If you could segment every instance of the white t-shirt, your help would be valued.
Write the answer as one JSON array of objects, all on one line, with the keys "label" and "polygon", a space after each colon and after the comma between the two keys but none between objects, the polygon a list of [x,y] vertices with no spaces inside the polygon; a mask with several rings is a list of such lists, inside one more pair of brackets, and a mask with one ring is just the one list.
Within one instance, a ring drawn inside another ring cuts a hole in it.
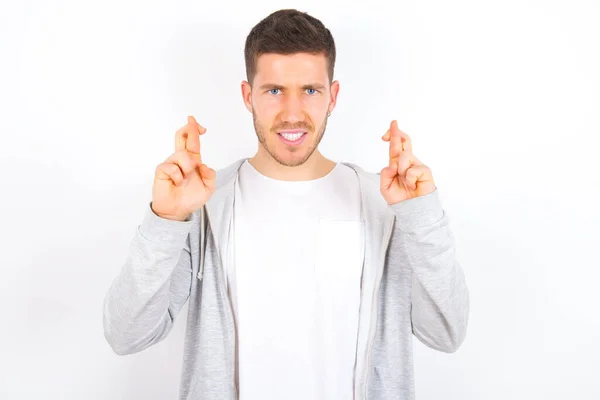
[{"label": "white t-shirt", "polygon": [[238,333],[238,349],[236,375],[241,400],[352,399],[362,267],[364,255],[364,230],[360,212],[361,202],[357,176],[351,168],[339,163],[324,177],[310,181],[280,181],[262,175],[246,159],[235,185],[234,209],[226,267],[228,293],[232,301]]}]

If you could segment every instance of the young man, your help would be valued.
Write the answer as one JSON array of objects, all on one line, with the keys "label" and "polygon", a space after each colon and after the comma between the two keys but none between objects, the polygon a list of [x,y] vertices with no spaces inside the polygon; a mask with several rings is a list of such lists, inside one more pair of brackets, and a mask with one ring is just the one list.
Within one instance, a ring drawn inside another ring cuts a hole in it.
[{"label": "young man", "polygon": [[201,162],[199,136],[207,131],[192,118],[176,134],[176,152],[156,168],[152,200],[132,242],[128,258],[105,298],[103,323],[106,339],[117,354],[134,354],[166,338],[184,302],[189,301],[183,372],[180,399],[414,399],[412,334],[432,349],[453,353],[465,339],[469,310],[469,296],[462,269],[456,260],[453,238],[430,170],[413,153],[410,139],[393,121],[382,139],[390,144],[388,165],[378,174],[366,172],[355,164],[328,160],[318,150],[329,115],[334,110],[340,83],[333,81],[335,46],[331,33],[319,20],[295,10],[279,10],[252,28],[245,45],[247,81],[242,82],[243,101],[253,116],[259,151],[251,158],[241,159],[217,172]]}]

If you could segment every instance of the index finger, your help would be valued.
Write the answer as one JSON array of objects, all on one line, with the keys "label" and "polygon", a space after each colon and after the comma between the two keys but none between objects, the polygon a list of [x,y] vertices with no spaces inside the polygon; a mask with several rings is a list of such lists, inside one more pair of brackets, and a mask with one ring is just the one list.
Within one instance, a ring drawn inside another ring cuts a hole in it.
[{"label": "index finger", "polygon": [[185,150],[192,155],[200,158],[200,144],[199,135],[204,134],[207,130],[195,121],[194,116],[188,116],[188,123],[182,128],[177,131],[176,136],[176,151]]},{"label": "index finger", "polygon": [[390,165],[391,167],[398,158],[404,152],[401,133],[393,120],[388,131],[389,135],[385,134],[389,137],[389,151]]},{"label": "index finger", "polygon": [[397,121],[395,119],[390,125],[390,129],[381,137],[385,141],[391,142],[392,132],[400,132],[400,140],[401,144],[400,148],[402,152],[403,151],[412,152],[412,143],[410,137],[404,132],[400,130],[397,125]]},{"label": "index finger", "polygon": [[191,153],[200,157],[200,143],[199,139],[200,131],[200,125],[198,124],[193,116],[188,116],[188,125],[189,129],[186,144],[186,149]]},{"label": "index finger", "polygon": [[396,120],[394,120],[391,125],[391,130],[397,130],[400,134],[400,136],[402,144],[402,151],[412,153],[412,143],[410,138],[409,135],[399,129]]}]

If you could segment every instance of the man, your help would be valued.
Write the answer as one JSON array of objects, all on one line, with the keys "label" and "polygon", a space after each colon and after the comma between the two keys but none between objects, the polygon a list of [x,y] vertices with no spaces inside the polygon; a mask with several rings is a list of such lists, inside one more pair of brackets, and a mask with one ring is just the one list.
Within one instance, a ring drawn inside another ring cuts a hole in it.
[{"label": "man", "polygon": [[247,79],[241,86],[244,104],[252,114],[259,145],[253,158],[239,160],[217,172],[202,162],[199,137],[207,131],[192,118],[176,134],[176,152],[156,168],[152,200],[134,238],[126,261],[105,298],[103,320],[106,339],[117,354],[134,354],[166,338],[184,302],[189,301],[183,372],[180,390],[180,399],[414,399],[412,334],[431,348],[446,352],[456,351],[465,338],[469,309],[469,296],[462,270],[456,260],[453,239],[430,169],[413,154],[410,139],[393,120],[382,139],[389,142],[389,164],[378,174],[370,173],[351,163],[337,163],[324,157],[318,149],[329,116],[335,107],[340,82],[334,81],[335,46],[332,35],[319,20],[295,10],[280,10],[266,17],[251,30],[245,45]]}]

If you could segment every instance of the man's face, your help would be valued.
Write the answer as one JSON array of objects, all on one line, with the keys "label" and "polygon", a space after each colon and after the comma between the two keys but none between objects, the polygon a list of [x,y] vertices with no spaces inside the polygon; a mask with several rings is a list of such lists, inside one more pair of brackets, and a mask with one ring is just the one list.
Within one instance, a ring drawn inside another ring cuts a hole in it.
[{"label": "man's face", "polygon": [[338,81],[329,84],[327,61],[325,54],[314,55],[306,53],[297,53],[292,55],[264,54],[257,59],[257,70],[252,87],[245,81],[242,85],[242,91],[247,108],[252,112],[256,134],[262,146],[258,151],[265,151],[280,164],[287,166],[297,166],[303,164],[313,153],[322,139],[327,123],[327,114],[334,108],[339,86]]}]

